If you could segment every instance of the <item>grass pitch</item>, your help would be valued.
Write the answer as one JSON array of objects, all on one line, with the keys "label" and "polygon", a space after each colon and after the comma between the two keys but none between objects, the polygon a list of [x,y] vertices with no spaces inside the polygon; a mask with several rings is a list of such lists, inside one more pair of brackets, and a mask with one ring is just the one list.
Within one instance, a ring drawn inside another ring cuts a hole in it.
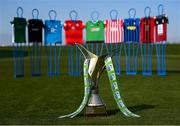
[{"label": "grass pitch", "polygon": [[[43,69],[41,77],[30,77],[30,59],[28,55],[25,59],[25,77],[23,78],[14,79],[13,74],[13,61],[11,57],[12,53],[11,52],[12,48],[0,48],[0,54],[2,55],[6,52],[7,57],[1,57],[0,62],[0,124],[78,124],[76,125],[83,124],[137,124],[137,125],[144,124],[180,124],[180,45],[167,45],[167,76],[163,77],[157,76],[156,69],[157,66],[156,61],[156,55],[153,55],[153,75],[148,77],[142,76],[140,72],[135,76],[129,76],[125,75],[125,58],[123,55],[121,65],[122,71],[120,76],[117,76],[118,82],[122,97],[126,105],[131,111],[140,115],[140,118],[133,118],[125,117],[118,109],[112,95],[106,72],[102,75],[99,83],[100,89],[100,94],[107,106],[108,116],[106,117],[85,117],[80,115],[72,119],[67,118],[65,119],[58,119],[58,116],[73,112],[80,104],[83,97],[83,76],[74,77],[64,74],[57,77],[47,77],[46,66],[47,62],[45,54],[43,52],[42,60],[43,64],[42,67]],[[65,49],[63,52],[63,58],[61,66],[62,73],[66,73],[67,69],[67,57]],[[139,57],[139,71],[141,71],[141,57]]]}]

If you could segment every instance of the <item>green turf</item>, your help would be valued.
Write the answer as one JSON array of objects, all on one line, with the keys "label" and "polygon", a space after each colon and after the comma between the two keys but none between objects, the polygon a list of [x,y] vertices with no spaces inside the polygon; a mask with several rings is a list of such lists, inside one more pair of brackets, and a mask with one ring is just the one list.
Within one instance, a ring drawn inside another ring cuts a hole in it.
[{"label": "green turf", "polygon": [[[58,77],[47,77],[46,68],[46,58],[44,52],[42,57],[43,65],[43,73],[42,77],[30,78],[30,61],[29,57],[25,57],[25,78],[13,79],[13,62],[12,58],[1,58],[0,61],[0,124],[139,124],[180,124],[180,45],[167,45],[167,65],[168,75],[165,77],[160,77],[156,75],[156,72],[153,73],[153,76],[145,77],[141,75],[131,76],[126,76],[122,71],[122,75],[117,77],[120,90],[125,103],[131,111],[142,116],[139,118],[133,118],[125,117],[118,109],[113,98],[107,76],[105,71],[100,81],[100,93],[107,106],[108,116],[106,117],[85,117],[81,115],[72,119],[57,119],[58,116],[73,112],[80,104],[83,97],[83,77],[71,77],[66,75],[62,75]],[[67,70],[67,61],[66,52],[64,49],[62,66],[64,74]],[[156,58],[154,54],[153,59],[153,71],[156,71]],[[125,70],[125,63],[123,55],[121,66],[123,71]],[[11,48],[0,48],[0,52],[7,50],[11,51]]]}]

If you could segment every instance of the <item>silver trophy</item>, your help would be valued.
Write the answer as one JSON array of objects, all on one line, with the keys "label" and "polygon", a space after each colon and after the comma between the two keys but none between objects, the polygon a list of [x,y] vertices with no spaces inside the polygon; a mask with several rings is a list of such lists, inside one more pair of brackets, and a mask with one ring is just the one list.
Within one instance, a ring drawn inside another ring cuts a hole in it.
[{"label": "silver trophy", "polygon": [[98,82],[102,74],[105,69],[105,63],[104,61],[106,57],[108,54],[100,56],[98,56],[92,53],[85,48],[81,45],[77,45],[78,47],[85,59],[89,59],[90,61],[88,68],[88,73],[90,77],[90,82],[91,80],[92,87],[90,91],[90,96],[87,104],[85,110],[85,116],[90,116],[103,115],[107,115],[106,109],[106,105],[103,101],[99,94]]},{"label": "silver trophy", "polygon": [[136,117],[140,117],[140,116],[133,113],[129,110],[128,109],[123,102],[119,91],[113,66],[111,57],[117,53],[118,52],[120,51],[116,50],[113,50],[113,52],[111,52],[111,56],[110,56],[107,54],[100,56],[98,56],[94,54],[89,51],[84,47],[81,45],[77,45],[78,47],[85,59],[84,64],[84,76],[85,92],[84,97],[81,104],[77,110],[72,113],[71,113],[67,115],[60,116],[59,118],[63,118],[68,117],[72,118],[76,116],[81,112],[84,110],[84,115],[87,116],[107,115],[106,106],[106,105],[101,98],[99,94],[98,83],[99,80],[104,70],[106,69],[108,73],[108,75],[113,93],[114,98],[121,112],[126,116]]}]

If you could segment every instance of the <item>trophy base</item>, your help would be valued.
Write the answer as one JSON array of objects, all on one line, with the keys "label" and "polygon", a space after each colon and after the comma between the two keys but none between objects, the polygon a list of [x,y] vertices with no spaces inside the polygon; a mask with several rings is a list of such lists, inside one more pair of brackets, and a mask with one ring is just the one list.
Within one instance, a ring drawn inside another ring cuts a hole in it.
[{"label": "trophy base", "polygon": [[101,105],[103,106],[86,106],[84,114],[84,116],[107,116],[107,113],[105,105]]}]

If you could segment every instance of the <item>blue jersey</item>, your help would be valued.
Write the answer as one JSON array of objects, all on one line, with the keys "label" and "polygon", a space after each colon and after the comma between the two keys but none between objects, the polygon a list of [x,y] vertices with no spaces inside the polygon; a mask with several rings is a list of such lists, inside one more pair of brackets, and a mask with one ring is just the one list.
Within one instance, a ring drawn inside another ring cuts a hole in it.
[{"label": "blue jersey", "polygon": [[139,42],[140,40],[140,19],[138,18],[132,19],[134,18],[127,18],[129,19],[125,19],[124,22],[124,41],[127,42]]},{"label": "blue jersey", "polygon": [[45,23],[45,37],[44,35],[45,39],[45,44],[53,44],[58,43],[62,44],[62,28],[61,21],[55,20],[46,20]]}]

